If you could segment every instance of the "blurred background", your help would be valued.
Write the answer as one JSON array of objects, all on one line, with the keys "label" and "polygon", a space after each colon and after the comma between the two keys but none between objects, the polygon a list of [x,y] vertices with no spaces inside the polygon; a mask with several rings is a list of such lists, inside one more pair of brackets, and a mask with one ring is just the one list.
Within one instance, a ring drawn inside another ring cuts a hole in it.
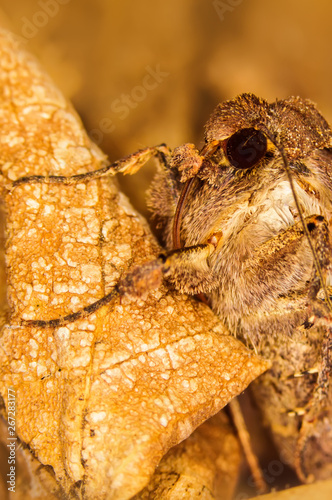
[{"label": "blurred background", "polygon": [[[166,142],[171,148],[188,141],[199,144],[203,135],[203,126],[212,110],[220,101],[231,98],[242,92],[253,92],[269,101],[295,94],[315,101],[327,120],[332,121],[332,107],[330,95],[332,72],[330,52],[332,37],[332,4],[327,0],[316,2],[308,0],[281,0],[268,2],[261,0],[142,0],[138,2],[126,0],[0,0],[0,24],[10,29],[20,36],[27,49],[36,54],[62,91],[74,104],[91,136],[113,161],[144,146]],[[144,209],[137,194],[145,190],[150,181],[151,172],[144,168],[139,177],[125,181],[127,191],[139,208]]]},{"label": "blurred background", "polygon": [[[258,0],[161,0],[123,1],[98,0],[0,0],[0,25],[8,28],[20,37],[27,50],[35,54],[61,90],[73,103],[81,117],[90,136],[113,161],[143,147],[164,142],[173,148],[185,142],[201,143],[203,136],[203,126],[216,104],[244,92],[252,92],[270,101],[296,94],[313,100],[328,121],[332,122],[332,101],[330,93],[332,78],[331,50],[332,40],[332,5],[331,1],[289,0],[268,1]],[[121,184],[135,206],[145,213],[144,194],[153,174],[152,168],[145,168],[135,177],[120,179]],[[277,475],[270,474],[273,487]],[[283,472],[283,481],[289,481]]]}]

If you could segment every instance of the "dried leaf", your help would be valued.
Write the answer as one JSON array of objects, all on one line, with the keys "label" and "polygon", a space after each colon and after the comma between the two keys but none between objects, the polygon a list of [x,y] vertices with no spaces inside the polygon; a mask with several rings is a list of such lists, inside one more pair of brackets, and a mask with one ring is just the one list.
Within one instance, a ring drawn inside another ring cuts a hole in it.
[{"label": "dried leaf", "polygon": [[[0,499],[5,500],[12,498],[19,500],[43,500],[46,498],[49,500],[57,500],[60,496],[60,487],[55,478],[50,467],[41,467],[39,462],[30,452],[26,447],[21,446],[16,449],[16,461],[15,487],[15,492],[11,495],[8,489],[9,484],[6,481],[10,479],[7,475],[9,468],[7,461],[7,455],[4,461],[8,467],[3,467],[6,477],[6,479],[2,485],[0,477]],[[7,423],[0,417],[0,445],[7,451],[8,440]]]},{"label": "dried leaf", "polygon": [[241,456],[239,443],[233,428],[230,424],[227,416],[223,411],[205,422],[187,439],[170,450],[163,458],[149,484],[141,493],[135,496],[135,500],[161,499],[166,500],[181,500],[185,498],[197,498],[209,500],[215,499],[228,500],[232,499],[238,475]]},{"label": "dried leaf", "polygon": [[10,181],[24,175],[71,174],[97,169],[105,157],[90,141],[75,113],[32,57],[24,53],[8,33],[1,32],[1,97],[0,116],[2,133],[0,151],[2,174],[1,182],[7,215],[6,226],[6,250],[8,299],[12,314],[10,324],[5,325],[1,339],[1,393],[6,403],[8,386],[16,391],[16,420],[18,437],[28,445],[42,464],[53,466],[56,477],[69,499],[78,494],[87,499],[127,499],[137,493],[146,485],[163,455],[173,446],[190,435],[197,426],[216,412],[269,366],[228,334],[218,320],[206,306],[184,296],[173,294],[163,287],[139,299],[125,298],[101,309],[86,319],[55,329],[19,327],[20,318],[49,319],[76,311],[106,294],[129,267],[153,259],[159,249],[146,224],[133,210],[125,198],[108,178],[72,186],[38,184],[22,185],[10,191]]},{"label": "dried leaf", "polygon": [[310,500],[314,499],[319,498],[319,500],[330,500],[332,496],[332,480],[325,481],[318,481],[313,484],[303,485],[293,488],[278,492],[276,492],[252,498],[252,500]]}]

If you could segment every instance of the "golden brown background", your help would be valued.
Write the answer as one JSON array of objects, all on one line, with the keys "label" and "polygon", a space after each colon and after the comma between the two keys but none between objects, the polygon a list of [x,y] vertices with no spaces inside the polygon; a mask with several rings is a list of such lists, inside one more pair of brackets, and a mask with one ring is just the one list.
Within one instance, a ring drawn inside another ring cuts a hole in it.
[{"label": "golden brown background", "polygon": [[[202,138],[203,124],[217,103],[243,92],[253,92],[269,100],[296,94],[313,99],[328,120],[332,122],[332,108],[330,96],[332,73],[330,52],[332,36],[331,22],[332,6],[330,1],[288,0],[269,1],[259,0],[126,0],[119,1],[99,0],[1,0],[0,23],[20,36],[27,49],[36,54],[66,96],[71,99],[90,133],[113,161],[144,146],[165,142],[172,148],[184,142],[199,142]],[[132,193],[143,190],[149,181],[149,173],[147,169],[140,178],[130,179]],[[125,96],[131,96],[131,105],[119,106]],[[155,79],[146,76],[159,67],[159,76]]]},{"label": "golden brown background", "polygon": [[[98,0],[0,0],[0,24],[16,33],[29,51],[35,53],[64,94],[72,101],[90,134],[112,161],[145,146],[166,142],[171,148],[186,142],[201,142],[203,135],[203,125],[217,103],[243,92],[253,92],[269,100],[297,94],[315,101],[326,118],[332,123],[332,104],[330,93],[332,78],[331,52],[332,30],[332,3],[327,0],[316,2],[305,0],[161,0],[122,1]],[[143,209],[142,194],[148,185],[152,175],[149,169],[143,169],[142,173],[126,181],[126,190],[139,208]],[[157,70],[159,75],[155,78],[147,76]],[[123,103],[130,96],[130,106]]]}]

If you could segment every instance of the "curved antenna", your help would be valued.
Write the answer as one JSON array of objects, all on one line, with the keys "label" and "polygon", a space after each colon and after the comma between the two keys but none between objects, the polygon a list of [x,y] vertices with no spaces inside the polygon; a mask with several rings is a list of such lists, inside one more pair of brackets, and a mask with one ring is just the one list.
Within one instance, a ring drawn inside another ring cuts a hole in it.
[{"label": "curved antenna", "polygon": [[325,296],[326,303],[330,311],[332,311],[332,305],[328,291],[325,282],[323,275],[322,269],[318,258],[316,250],[313,244],[311,236],[307,226],[304,220],[299,201],[296,191],[290,167],[287,156],[284,149],[282,145],[277,143],[276,139],[268,131],[267,135],[271,142],[275,145],[279,152],[284,165],[285,170],[291,189],[294,200],[303,229],[309,244],[310,249],[312,253],[315,267],[318,276]]}]

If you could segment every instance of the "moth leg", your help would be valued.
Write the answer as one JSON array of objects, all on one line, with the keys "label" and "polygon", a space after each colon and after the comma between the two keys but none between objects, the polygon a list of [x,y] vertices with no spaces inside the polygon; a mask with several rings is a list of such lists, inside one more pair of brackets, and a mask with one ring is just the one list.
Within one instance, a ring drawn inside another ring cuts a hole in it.
[{"label": "moth leg", "polygon": [[[264,272],[269,290],[273,290],[274,285],[278,285],[277,280],[280,275],[288,278],[294,272],[299,273],[305,270],[304,277],[309,281],[304,294],[301,289],[301,307],[308,303],[308,319],[304,325],[305,331],[303,336],[305,344],[307,337],[315,353],[315,369],[318,365],[318,373],[316,381],[310,380],[304,387],[305,400],[303,400],[298,388],[292,395],[295,401],[301,401],[293,412],[287,411],[288,415],[297,415],[302,417],[301,427],[296,439],[295,450],[295,465],[297,474],[303,482],[307,482],[311,479],[310,475],[312,464],[318,469],[320,461],[325,464],[332,464],[332,415],[331,358],[332,352],[331,329],[332,325],[330,312],[326,300],[321,300],[322,288],[322,282],[315,266],[310,276],[305,269],[310,264],[310,255],[303,227],[298,223],[293,226],[258,248],[252,259],[248,259],[247,267],[250,280],[253,272],[257,279],[264,280]],[[331,266],[331,249],[329,229],[326,219],[318,214],[304,219],[309,232],[324,283]],[[284,389],[285,394],[289,394],[290,388],[286,385],[278,385],[283,366],[287,366],[287,370],[292,367],[292,362],[285,361],[281,356],[276,359],[276,367],[272,375],[280,393],[280,400],[282,405]],[[280,333],[288,330],[282,326],[283,316],[278,314],[280,321]],[[301,355],[302,362],[307,363],[307,355]],[[289,287],[288,282],[284,294],[289,294]],[[321,331],[309,331],[313,326]],[[283,356],[287,357],[287,351],[282,350]],[[279,324],[274,323],[277,329]],[[301,386],[295,384],[294,388]]]},{"label": "moth leg", "polygon": [[[324,301],[316,298],[321,288],[321,279],[315,267],[309,290],[308,297],[310,301],[309,309],[311,313],[307,327],[314,325],[318,328],[323,328],[324,336],[321,348],[320,365],[317,372],[318,374],[314,390],[310,400],[303,410],[303,418],[299,438],[297,444],[295,462],[297,474],[303,482],[310,482],[312,478],[305,465],[305,454],[316,455],[320,458],[330,456],[329,462],[332,458],[332,429],[331,425],[332,415],[332,392],[331,383],[332,351],[332,318],[330,306],[327,299],[330,294],[324,283],[326,296]],[[321,216],[314,216],[307,225],[314,242],[315,251],[324,281],[331,267],[331,251],[329,231],[327,221]],[[308,450],[309,443],[311,452]]]},{"label": "moth leg", "polygon": [[[317,295],[321,287],[324,287],[326,305],[330,309],[329,313],[331,314],[331,303],[329,303],[329,294],[326,288],[326,282],[327,274],[331,269],[332,260],[331,259],[331,249],[329,228],[326,220],[323,216],[317,215],[319,216],[313,216],[309,221],[307,226],[309,230],[314,243],[315,257],[317,259],[317,263],[320,269],[320,273],[318,273],[317,264],[314,268],[314,272],[309,291],[309,299],[313,301],[317,304]],[[323,283],[321,283],[321,278],[323,279]],[[321,312],[321,309],[318,305],[318,308]]]},{"label": "moth leg", "polygon": [[67,324],[87,317],[102,307],[108,304],[112,304],[116,300],[127,295],[132,296],[140,296],[144,293],[157,288],[161,285],[163,278],[171,275],[174,270],[182,267],[191,268],[205,273],[207,266],[207,258],[215,249],[214,245],[210,244],[198,245],[177,250],[162,254],[156,259],[133,269],[120,280],[110,293],[106,295],[97,301],[74,313],[69,314],[65,316],[49,320],[20,320],[20,325],[41,328],[58,328]]},{"label": "moth leg", "polygon": [[235,427],[246,459],[251,471],[256,488],[260,494],[267,493],[268,491],[268,486],[264,476],[263,470],[261,468],[257,456],[254,451],[252,445],[249,432],[245,420],[241,406],[239,402],[239,398],[238,397],[231,400],[228,406],[231,413],[232,419]]},{"label": "moth leg", "polygon": [[[300,221],[294,225],[258,247],[250,258],[246,259],[242,272],[241,288],[237,291],[244,305],[249,304],[248,313],[251,314],[251,309],[264,302],[266,296],[277,299],[289,292],[294,281],[294,276],[308,279],[308,267],[302,264],[307,261],[309,266],[308,255],[310,251],[307,244],[306,235]],[[329,304],[325,293],[325,302],[316,299],[317,295],[321,288],[326,288],[325,282],[327,274],[331,266],[331,248],[328,224],[325,218],[320,215],[314,215],[305,218],[305,223],[308,229],[315,254],[313,270],[307,291],[311,309],[314,315],[325,315],[328,311]],[[315,267],[319,266],[323,279],[323,283]]]},{"label": "moth leg", "polygon": [[45,176],[39,175],[25,176],[20,178],[13,182],[12,187],[15,187],[22,184],[33,184],[37,183],[73,185],[83,181],[87,181],[99,178],[106,175],[114,175],[118,173],[129,174],[134,174],[149,160],[154,156],[158,156],[163,163],[167,163],[167,159],[170,157],[171,151],[164,143],[158,146],[145,148],[138,151],[121,159],[94,171],[70,176],[57,176],[53,175]]},{"label": "moth leg", "polygon": [[331,382],[332,350],[332,326],[326,329],[326,334],[322,345],[321,364],[313,394],[309,402],[303,411],[304,415],[296,448],[295,462],[296,472],[301,481],[305,483],[310,482],[314,479],[307,470],[305,457],[306,455],[315,456],[329,464],[332,459],[332,393]]}]

